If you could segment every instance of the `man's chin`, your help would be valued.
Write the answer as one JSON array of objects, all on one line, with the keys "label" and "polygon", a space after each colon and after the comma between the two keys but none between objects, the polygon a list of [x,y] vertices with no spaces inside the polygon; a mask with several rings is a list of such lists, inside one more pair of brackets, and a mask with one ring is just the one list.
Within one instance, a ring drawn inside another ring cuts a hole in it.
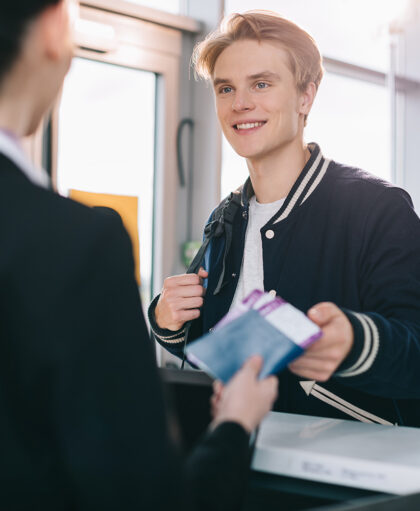
[{"label": "man's chin", "polygon": [[263,152],[255,150],[245,149],[247,148],[240,148],[238,149],[234,147],[233,148],[238,155],[246,159],[253,159],[260,158],[263,154]]}]

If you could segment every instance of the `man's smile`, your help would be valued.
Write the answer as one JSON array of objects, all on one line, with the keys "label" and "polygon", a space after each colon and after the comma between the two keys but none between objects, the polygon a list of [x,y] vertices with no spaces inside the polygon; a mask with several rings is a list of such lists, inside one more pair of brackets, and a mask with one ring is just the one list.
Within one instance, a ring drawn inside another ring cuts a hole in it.
[{"label": "man's smile", "polygon": [[260,128],[265,125],[268,121],[255,121],[252,120],[248,121],[244,121],[232,125],[235,131],[243,133],[252,132]]}]

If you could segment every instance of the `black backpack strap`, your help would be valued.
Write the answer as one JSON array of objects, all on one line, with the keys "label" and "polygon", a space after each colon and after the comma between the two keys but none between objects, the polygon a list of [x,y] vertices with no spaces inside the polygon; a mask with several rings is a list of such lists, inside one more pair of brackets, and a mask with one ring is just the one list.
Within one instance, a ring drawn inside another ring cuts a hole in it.
[{"label": "black backpack strap", "polygon": [[233,231],[233,224],[236,213],[241,206],[241,197],[239,193],[232,193],[230,196],[230,201],[224,208],[220,219],[225,237],[225,245],[223,259],[222,270],[216,287],[213,294],[217,295],[221,290],[225,284],[226,262],[231,246]]},{"label": "black backpack strap", "polygon": [[230,248],[232,238],[233,222],[235,216],[238,209],[241,205],[241,198],[239,190],[231,193],[229,197],[224,200],[214,211],[212,221],[207,224],[204,231],[204,240],[196,255],[187,270],[187,273],[197,273],[202,265],[206,251],[212,239],[219,237],[225,234],[226,239],[225,250],[223,260],[223,267],[221,277],[217,286],[214,295],[219,292],[224,278],[225,268],[225,260]]},{"label": "black backpack strap", "polygon": [[[225,233],[225,246],[222,271],[217,285],[214,294],[218,294],[222,288],[224,283],[225,269],[226,263],[225,261],[231,246],[233,227],[233,221],[237,211],[241,206],[241,197],[240,188],[236,191],[231,193],[214,211],[212,221],[207,224],[204,230],[204,240],[196,255],[187,270],[187,273],[197,273],[202,265],[206,251],[212,239],[221,236]],[[188,321],[185,326],[183,349],[183,355],[181,369],[184,369],[185,357],[185,349],[187,344],[192,322]]]},{"label": "black backpack strap", "polygon": [[202,265],[205,255],[207,249],[210,242],[214,237],[218,237],[223,234],[223,230],[222,225],[219,220],[213,220],[206,225],[204,232],[204,239],[202,244],[196,255],[185,273],[197,273]]}]

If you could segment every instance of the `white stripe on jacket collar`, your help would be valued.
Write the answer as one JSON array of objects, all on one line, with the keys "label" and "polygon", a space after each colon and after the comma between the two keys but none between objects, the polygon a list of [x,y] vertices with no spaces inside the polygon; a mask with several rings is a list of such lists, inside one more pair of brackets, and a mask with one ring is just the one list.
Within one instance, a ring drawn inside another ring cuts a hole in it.
[{"label": "white stripe on jacket collar", "polygon": [[0,153],[2,154],[14,163],[26,176],[34,184],[44,188],[48,188],[50,180],[45,170],[36,168],[29,160],[27,156],[26,156],[17,139],[15,140],[13,136],[0,129]]},{"label": "white stripe on jacket collar", "polygon": [[320,150],[319,153],[294,194],[286,208],[280,216],[274,223],[277,223],[287,218],[301,197],[307,186],[307,185],[316,172],[319,172],[313,183],[301,203],[302,205],[313,192],[319,184],[324,176],[327,170],[331,160],[324,159]]}]

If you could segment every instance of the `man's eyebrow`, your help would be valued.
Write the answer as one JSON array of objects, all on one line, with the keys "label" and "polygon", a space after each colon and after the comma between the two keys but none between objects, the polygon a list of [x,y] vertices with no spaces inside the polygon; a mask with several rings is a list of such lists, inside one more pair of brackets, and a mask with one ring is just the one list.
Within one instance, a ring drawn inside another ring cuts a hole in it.
[{"label": "man's eyebrow", "polygon": [[[249,80],[264,79],[279,80],[281,76],[277,74],[270,71],[263,71],[248,76],[247,79]],[[215,87],[221,84],[223,84],[231,82],[231,80],[227,78],[215,78],[213,82],[213,86]]]},{"label": "man's eyebrow", "polygon": [[248,76],[248,79],[252,80],[261,79],[275,79],[279,80],[280,79],[280,75],[277,74],[270,71],[263,71],[265,72],[261,72]]},{"label": "man's eyebrow", "polygon": [[223,83],[227,83],[231,80],[223,78],[222,78],[216,78],[213,82],[213,86],[216,87],[216,86],[221,84]]}]

